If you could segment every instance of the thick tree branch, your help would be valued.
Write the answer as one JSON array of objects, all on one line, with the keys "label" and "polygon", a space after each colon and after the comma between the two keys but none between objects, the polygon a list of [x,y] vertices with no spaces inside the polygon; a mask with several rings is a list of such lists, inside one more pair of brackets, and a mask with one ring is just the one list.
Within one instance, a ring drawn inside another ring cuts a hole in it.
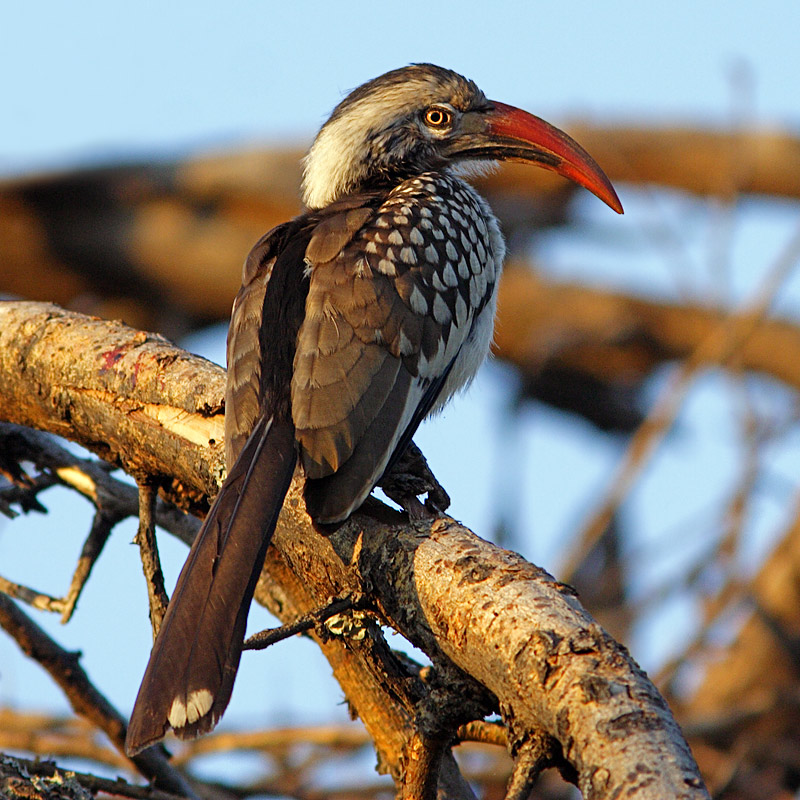
[{"label": "thick tree branch", "polygon": [[[517,556],[487,543],[450,519],[412,525],[376,502],[370,502],[329,540],[317,535],[310,526],[296,481],[287,498],[257,595],[287,621],[325,604],[328,598],[351,590],[368,594],[383,617],[428,654],[434,665],[416,677],[391,653],[378,629],[367,620],[354,634],[316,637],[352,705],[376,744],[381,766],[401,780],[420,741],[455,741],[460,725],[495,708],[501,712],[511,732],[512,753],[523,755],[530,741],[546,735],[553,761],[570,770],[587,797],[623,792],[630,798],[707,797],[689,751],[660,696],[623,649],[592,622],[571,591]],[[34,425],[71,437],[135,473],[157,477],[167,495],[186,506],[200,507],[221,473],[220,434],[223,371],[154,337],[46,307],[22,303],[0,306],[0,408],[9,421]],[[429,786],[423,769],[419,785]],[[436,754],[428,772],[440,764]]]},{"label": "thick tree branch", "polygon": [[[0,395],[4,402],[4,420],[49,431],[77,442],[132,475],[143,474],[168,481],[163,494],[181,501],[183,507],[207,507],[206,493],[215,493],[222,473],[222,458],[207,459],[209,446],[214,454],[222,452],[223,411],[222,404],[224,373],[217,366],[181,351],[157,335],[136,332],[121,323],[106,323],[45,304],[0,302]],[[138,448],[136,437],[145,431],[156,448]],[[184,486],[176,477],[188,472],[194,477]]]}]

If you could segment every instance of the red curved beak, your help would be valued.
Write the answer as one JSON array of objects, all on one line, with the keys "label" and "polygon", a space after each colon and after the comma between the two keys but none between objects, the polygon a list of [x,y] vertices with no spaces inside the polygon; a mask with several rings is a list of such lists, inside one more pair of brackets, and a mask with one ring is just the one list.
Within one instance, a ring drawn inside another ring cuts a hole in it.
[{"label": "red curved beak", "polygon": [[564,132],[541,119],[518,108],[491,100],[494,109],[485,115],[493,144],[497,149],[495,156],[502,159],[530,163],[555,172],[586,188],[618,213],[623,214],[623,208],[611,182],[593,158],[576,142]]}]

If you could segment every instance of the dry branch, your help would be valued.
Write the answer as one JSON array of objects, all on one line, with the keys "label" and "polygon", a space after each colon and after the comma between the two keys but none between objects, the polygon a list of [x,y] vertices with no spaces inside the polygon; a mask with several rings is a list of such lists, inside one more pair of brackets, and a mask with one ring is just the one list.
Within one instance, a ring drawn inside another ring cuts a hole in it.
[{"label": "dry branch", "polygon": [[130,771],[130,762],[113,747],[91,722],[81,717],[56,717],[46,714],[0,707],[0,751],[24,752],[55,757],[78,758],[118,770]]},{"label": "dry branch", "polygon": [[[62,446],[50,435],[17,425],[0,422],[0,451],[2,457],[32,463],[41,473],[18,489],[23,497],[17,501],[32,508],[40,492],[55,485],[65,486],[85,496],[96,508],[91,528],[83,547],[67,593],[62,597],[53,597],[0,576],[0,589],[9,595],[38,609],[60,613],[62,623],[69,622],[93,567],[114,525],[126,518],[136,516],[138,509],[138,493],[133,487],[111,476],[109,467],[105,462],[79,457]],[[187,543],[191,542],[199,527],[198,519],[179,511],[176,507],[159,499],[156,504],[156,521],[161,527]],[[10,490],[2,489],[0,496],[4,501],[15,497]]]},{"label": "dry branch", "polygon": [[[7,597],[0,592],[0,625],[16,642],[22,651],[46,670],[62,690],[76,712],[93,723],[99,730],[103,731],[117,748],[123,753],[126,728],[126,723],[123,717],[95,687],[79,664],[79,654],[66,651],[57,644]],[[156,747],[135,756],[132,761],[141,773],[167,790],[190,797],[196,797],[187,780],[169,764],[164,749]]]},{"label": "dry branch", "polygon": [[[482,541],[451,519],[409,525],[396,513],[372,501],[330,540],[317,535],[310,526],[296,481],[288,496],[257,596],[287,621],[324,605],[329,597],[355,591],[370,595],[378,613],[430,656],[433,666],[415,676],[388,648],[378,627],[368,620],[347,635],[316,637],[356,714],[361,717],[376,746],[381,766],[401,782],[410,773],[417,774],[419,787],[430,786],[430,772],[442,764],[450,779],[445,797],[463,796],[470,790],[455,772],[448,750],[462,724],[499,709],[511,733],[512,752],[520,763],[536,748],[573,777],[588,797],[624,792],[630,798],[707,797],[691,755],[662,699],[625,651],[592,622],[571,591],[516,555]],[[9,421],[36,426],[71,437],[137,475],[152,475],[167,496],[187,506],[200,506],[221,472],[220,431],[223,371],[143,333],[32,303],[0,305],[0,407]],[[419,757],[420,770],[410,767],[411,757]]]},{"label": "dry branch", "polygon": [[[0,450],[5,455],[12,455],[19,460],[32,463],[40,472],[40,478],[52,475],[53,481],[43,481],[42,489],[58,484],[65,486],[83,495],[100,511],[104,511],[114,518],[123,519],[137,516],[139,502],[137,489],[112,476],[113,469],[108,463],[90,458],[82,458],[64,447],[51,435],[17,425],[0,422]],[[172,505],[159,500],[156,505],[156,524],[187,544],[192,542],[200,524],[195,517],[185,514]]]},{"label": "dry branch", "polygon": [[47,761],[12,758],[0,754],[0,795],[7,800],[91,800],[98,795],[136,800],[179,800],[182,795],[130,784],[120,779],[112,780],[85,773],[59,769],[57,765]]},{"label": "dry branch", "polygon": [[776,128],[755,128],[730,131],[707,129],[698,126],[628,127],[623,126],[603,127],[577,124],[569,127],[569,131],[597,159],[612,180],[671,187],[703,196],[729,198],[737,194],[750,193],[798,199],[800,195],[800,139],[789,131]]},{"label": "dry branch", "polygon": [[732,361],[740,362],[741,354],[747,343],[762,326],[776,297],[800,259],[800,229],[799,227],[780,257],[753,297],[718,323],[682,363],[670,382],[653,405],[648,417],[632,436],[615,478],[606,495],[582,530],[564,569],[565,574],[569,580],[608,527],[623,500],[673,423],[691,382],[700,371],[712,365],[729,366]]},{"label": "dry branch", "polygon": [[134,541],[139,547],[143,570],[147,586],[152,630],[154,640],[160,628],[169,602],[164,583],[164,579],[155,536],[155,511],[157,496],[153,483],[144,477],[139,479],[139,527]]}]

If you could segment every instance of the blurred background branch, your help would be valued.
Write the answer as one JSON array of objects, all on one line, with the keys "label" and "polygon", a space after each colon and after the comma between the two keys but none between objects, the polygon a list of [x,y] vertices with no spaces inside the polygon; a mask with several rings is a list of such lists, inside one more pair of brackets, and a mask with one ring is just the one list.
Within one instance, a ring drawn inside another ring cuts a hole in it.
[{"label": "blurred background branch", "polygon": [[[474,77],[487,92],[553,120],[581,142],[613,179],[627,212],[621,221],[595,213],[593,202],[544,172],[510,166],[477,182],[503,223],[512,256],[501,285],[495,363],[480,375],[468,396],[422,431],[419,444],[453,499],[452,513],[557,575],[570,575],[582,601],[655,677],[687,733],[713,795],[724,800],[788,800],[800,793],[800,424],[800,282],[793,264],[765,317],[727,359],[710,359],[690,372],[680,393],[670,394],[672,382],[714,331],[724,328],[775,266],[800,219],[800,145],[796,91],[798,10],[794,3],[769,0],[759,6],[585,4],[565,26],[563,7],[535,4],[457,5],[410,0],[401,6],[352,3],[347,14],[318,13],[307,5],[242,4],[234,10],[177,2],[153,15],[98,6],[29,13],[29,30],[15,32],[11,18],[0,54],[8,80],[0,184],[0,292],[126,321],[218,358],[244,255],[265,230],[299,212],[300,159],[314,129],[341,94],[370,76],[411,61],[434,60]],[[298,639],[281,644],[281,658],[246,659],[228,719],[241,797],[259,791],[299,798],[391,797],[391,786],[373,775],[374,758],[331,701],[330,670]],[[66,447],[52,464],[26,462],[30,486],[10,488],[0,455],[0,512],[20,515],[0,527],[0,573],[11,584],[57,599],[69,581],[96,506],[67,504],[59,470],[85,486],[84,471],[129,508],[131,499],[110,475]],[[46,627],[69,650],[84,649],[93,676],[122,711],[130,708],[151,639],[140,565],[128,544],[136,530],[122,522],[102,549],[67,628]],[[20,753],[73,756],[77,765],[122,770],[95,731],[63,733],[68,708],[51,699],[5,640],[0,681],[0,747]],[[626,454],[652,447],[653,406],[665,396],[674,412],[659,441],[583,549],[576,542],[615,490],[614,478]],[[511,762],[498,746],[470,743],[457,748],[465,772],[488,800],[502,797]],[[220,755],[200,754],[200,744],[177,752],[193,774],[220,775]],[[555,775],[535,786],[534,798],[567,798],[572,790]],[[172,581],[186,549],[161,553]],[[119,603],[104,603],[103,582],[113,581]]]}]

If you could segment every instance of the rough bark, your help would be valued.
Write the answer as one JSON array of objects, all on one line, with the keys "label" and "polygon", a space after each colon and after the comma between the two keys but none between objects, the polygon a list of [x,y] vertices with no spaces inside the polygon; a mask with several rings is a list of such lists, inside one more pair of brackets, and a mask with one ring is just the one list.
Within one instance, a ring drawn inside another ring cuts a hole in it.
[{"label": "rough bark", "polygon": [[[391,652],[373,620],[354,617],[346,634],[321,630],[315,635],[350,703],[372,737],[382,766],[401,783],[414,775],[422,787],[430,781],[425,759],[452,775],[448,753],[460,724],[497,709],[510,729],[512,754],[533,772],[544,763],[556,763],[570,773],[587,797],[680,798],[708,797],[687,747],[659,694],[623,649],[594,624],[571,591],[514,554],[486,543],[451,519],[413,525],[372,501],[330,540],[312,530],[295,482],[286,502],[257,596],[286,620],[324,605],[327,599],[349,590],[369,597],[375,612],[428,654],[433,666],[415,675]],[[0,412],[6,420],[66,435],[133,473],[158,479],[164,495],[189,508],[199,508],[221,473],[222,370],[177,349],[159,338],[31,302],[0,304]],[[468,788],[456,778],[445,796],[463,796]]]}]

